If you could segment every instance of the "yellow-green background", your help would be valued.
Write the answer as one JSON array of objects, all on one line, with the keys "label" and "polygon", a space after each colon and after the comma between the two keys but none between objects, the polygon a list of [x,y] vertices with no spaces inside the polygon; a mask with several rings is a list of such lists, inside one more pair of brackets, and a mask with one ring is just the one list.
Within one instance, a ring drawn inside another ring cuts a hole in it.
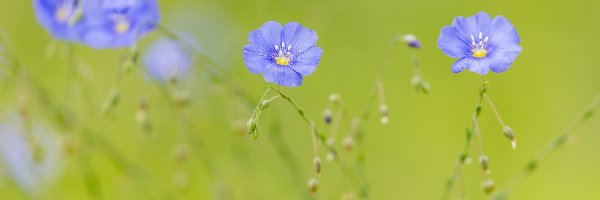
[{"label": "yellow-green background", "polygon": [[[523,51],[507,72],[485,76],[490,82],[489,93],[507,124],[514,129],[518,139],[518,149],[511,149],[489,107],[485,104],[480,123],[487,153],[491,161],[492,176],[500,187],[571,121],[600,90],[600,57],[597,52],[600,40],[600,0],[555,1],[531,0],[460,1],[442,0],[378,0],[368,1],[346,0],[298,0],[294,1],[272,0],[163,0],[161,4],[162,23],[176,32],[186,32],[193,36],[206,54],[217,60],[254,99],[258,99],[267,86],[261,75],[251,75],[244,67],[241,51],[247,40],[247,33],[269,20],[283,22],[296,21],[316,31],[319,37],[318,45],[325,50],[315,74],[305,78],[302,87],[285,89],[312,118],[320,119],[330,93],[340,93],[352,116],[359,114],[372,87],[377,69],[384,61],[386,47],[397,33],[414,33],[420,40],[424,48],[417,52],[425,77],[434,88],[429,96],[417,93],[410,87],[411,69],[407,48],[400,48],[394,51],[389,70],[385,75],[385,91],[390,110],[390,123],[382,127],[374,117],[366,126],[366,170],[371,188],[370,199],[438,199],[464,140],[464,133],[477,100],[480,76],[471,72],[451,74],[450,66],[454,60],[446,56],[435,46],[442,27],[451,23],[454,16],[470,16],[479,11],[507,17],[519,31]],[[76,45],[76,57],[88,65],[91,85],[80,85],[76,80],[71,92],[66,91],[69,77],[65,59],[45,57],[45,49],[52,39],[35,21],[31,1],[3,1],[0,7],[0,31],[8,40],[18,57],[53,94],[59,97],[59,102],[83,117],[80,121],[95,130],[129,160],[144,169],[142,183],[117,167],[104,152],[93,148],[88,157],[91,168],[98,177],[103,199],[213,199],[220,190],[232,199],[299,199],[311,174],[312,152],[308,128],[294,110],[281,100],[263,113],[261,137],[256,141],[250,136],[232,130],[232,125],[247,120],[251,113],[223,84],[216,86],[199,74],[190,88],[192,105],[187,111],[203,146],[192,150],[188,167],[179,167],[171,157],[178,127],[177,120],[159,86],[145,79],[141,68],[126,74],[121,83],[121,102],[110,116],[99,115],[100,106],[115,83],[115,71],[125,50],[96,50]],[[600,119],[593,119],[577,131],[577,136],[543,162],[538,170],[513,191],[510,199],[600,199],[600,149]],[[81,157],[67,156],[60,174],[37,196],[43,199],[89,199],[82,174]],[[320,180],[318,199],[338,199],[349,190],[335,164],[325,162]],[[282,136],[298,161],[300,182],[292,177],[289,169],[277,154],[269,137],[269,127],[275,117],[281,122]],[[464,168],[469,199],[485,199],[480,187],[481,170],[473,164]],[[149,134],[142,132],[134,118],[141,96],[148,98],[153,131]],[[16,90],[9,84],[1,94],[3,115],[11,115],[17,106]],[[0,199],[23,199],[4,172],[0,175]],[[172,176],[179,171],[184,171],[191,181],[185,190],[176,189],[172,183]],[[90,92],[94,108],[87,108],[80,93],[82,89]],[[33,111],[35,120],[53,124],[42,111]],[[142,48],[161,35],[152,32],[139,44]],[[30,100],[31,109],[39,108],[37,100]],[[347,119],[341,131],[345,134],[349,125]],[[345,159],[355,159],[342,153]],[[321,121],[317,127],[326,128]]]}]

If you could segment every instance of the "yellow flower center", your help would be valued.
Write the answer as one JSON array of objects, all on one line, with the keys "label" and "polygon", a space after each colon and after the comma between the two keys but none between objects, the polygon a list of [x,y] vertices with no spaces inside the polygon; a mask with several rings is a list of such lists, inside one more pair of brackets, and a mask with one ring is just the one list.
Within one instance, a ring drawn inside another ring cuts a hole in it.
[{"label": "yellow flower center", "polygon": [[282,66],[286,66],[290,63],[290,59],[288,57],[284,56],[279,56],[275,58],[277,64]]},{"label": "yellow flower center", "polygon": [[488,53],[487,48],[486,50],[489,40],[489,36],[483,37],[483,33],[481,32],[479,32],[478,37],[474,36],[475,35],[470,35],[471,39],[471,52],[473,53],[472,56],[476,58],[484,58],[487,54]]},{"label": "yellow flower center", "polygon": [[284,41],[283,43],[282,41],[281,46],[277,45],[275,45],[275,50],[279,51],[278,52],[275,57],[275,60],[278,65],[283,66],[288,66],[290,63],[293,56],[291,53],[291,49],[292,47],[289,43],[287,47],[286,46]]},{"label": "yellow flower center", "polygon": [[118,21],[114,26],[115,31],[120,34],[122,34],[126,32],[130,29],[130,23],[125,20],[121,20],[123,21]]},{"label": "yellow flower center", "polygon": [[488,50],[482,49],[476,49],[472,51],[473,53],[473,57],[478,58],[482,58],[486,56],[488,52],[486,51]]}]

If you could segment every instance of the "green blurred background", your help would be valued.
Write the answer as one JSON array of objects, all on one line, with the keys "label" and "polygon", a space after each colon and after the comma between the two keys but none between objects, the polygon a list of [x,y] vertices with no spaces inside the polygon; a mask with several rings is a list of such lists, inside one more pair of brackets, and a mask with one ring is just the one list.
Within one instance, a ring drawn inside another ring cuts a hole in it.
[{"label": "green blurred background", "polygon": [[[518,30],[524,50],[506,73],[486,75],[490,85],[489,93],[507,124],[513,128],[518,138],[518,149],[512,150],[489,106],[485,105],[480,121],[486,151],[491,161],[491,176],[499,187],[515,174],[577,115],[600,91],[600,58],[597,47],[600,42],[600,0],[553,1],[531,0],[458,1],[438,0],[379,0],[369,1],[347,0],[257,0],[162,0],[161,4],[162,24],[177,32],[185,32],[194,37],[203,52],[233,74],[233,80],[257,100],[267,87],[261,76],[250,74],[245,68],[241,54],[249,32],[271,19],[282,23],[296,21],[316,31],[324,54],[316,72],[309,76],[301,87],[285,89],[313,119],[320,119],[330,93],[340,93],[352,117],[362,111],[379,66],[384,62],[386,48],[396,33],[414,33],[424,46],[417,52],[425,78],[433,85],[431,95],[416,93],[409,84],[412,74],[408,49],[402,47],[394,51],[390,67],[384,78],[386,96],[390,111],[390,123],[384,126],[374,118],[366,124],[365,153],[371,199],[438,199],[464,141],[464,133],[477,100],[480,76],[471,72],[452,74],[449,68],[454,60],[444,55],[436,46],[438,34],[443,26],[450,24],[455,16],[470,16],[479,11],[507,17]],[[35,21],[31,1],[4,1],[0,9],[0,32],[5,36],[18,57],[64,106],[75,112],[83,123],[103,138],[127,161],[115,161],[104,151],[88,146],[84,139],[76,139],[87,152],[82,155],[66,155],[60,171],[36,196],[41,199],[92,199],[86,189],[86,175],[97,178],[103,199],[301,199],[306,192],[306,182],[311,176],[312,150],[309,129],[289,105],[280,100],[263,113],[261,137],[256,141],[239,129],[252,113],[223,83],[213,85],[204,71],[198,70],[196,78],[187,87],[191,95],[191,105],[179,114],[174,112],[161,86],[145,79],[142,68],[125,73],[120,84],[121,102],[108,116],[100,114],[100,107],[115,86],[115,73],[126,50],[97,50],[75,45],[75,57],[83,63],[81,69],[89,81],[86,85],[71,79],[65,58],[44,56],[52,38]],[[577,136],[543,162],[538,170],[513,191],[509,199],[600,199],[599,120],[593,119],[577,131]],[[351,191],[337,166],[325,161],[317,195],[318,199],[337,199]],[[467,195],[472,199],[486,199],[480,187],[481,171],[475,163],[464,168]],[[282,143],[272,139],[270,128],[272,123],[280,123],[281,136],[297,161],[293,171],[278,154],[274,146]],[[4,80],[1,105],[4,115],[12,115],[17,106],[17,93],[35,92],[17,90]],[[5,171],[0,169],[0,199],[18,199],[27,198],[15,186]],[[152,132],[143,132],[135,119],[141,97],[148,100]],[[173,150],[183,140],[191,146],[188,161],[183,164],[174,159]],[[30,101],[33,118],[52,127],[53,123],[34,99]],[[150,33],[140,44],[141,48],[160,37],[160,33]],[[182,115],[186,115],[191,125],[183,131],[180,125]],[[176,139],[180,132],[189,132],[195,139]],[[83,90],[91,96],[91,107],[84,102]],[[342,125],[342,135],[347,132],[350,123],[347,119]],[[123,162],[135,163],[135,168],[124,167]],[[352,156],[341,151],[343,158],[353,160]],[[317,126],[325,130],[325,124],[319,120]]]}]

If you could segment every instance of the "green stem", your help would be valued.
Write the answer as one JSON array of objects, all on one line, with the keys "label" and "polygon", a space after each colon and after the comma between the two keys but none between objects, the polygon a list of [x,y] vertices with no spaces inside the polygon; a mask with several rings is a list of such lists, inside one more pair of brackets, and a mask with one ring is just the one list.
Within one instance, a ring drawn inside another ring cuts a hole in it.
[{"label": "green stem", "polygon": [[476,107],[475,112],[472,117],[472,123],[471,127],[467,128],[466,134],[466,138],[465,143],[455,162],[453,171],[450,177],[446,183],[441,199],[444,200],[449,199],[450,194],[457,180],[459,180],[461,175],[461,170],[463,165],[469,158],[468,154],[473,141],[474,136],[474,132],[478,132],[476,134],[481,140],[480,134],[478,130],[477,124],[477,120],[480,115],[481,111],[481,107],[484,99],[484,95],[486,94],[487,90],[487,83],[484,78],[484,80],[479,92],[479,99]]},{"label": "green stem", "polygon": [[492,199],[503,199],[520,183],[527,177],[533,173],[539,166],[539,165],[548,155],[556,150],[572,137],[576,130],[593,116],[595,111],[600,105],[600,95],[597,95],[588,105],[575,119],[567,128],[562,131],[562,133],[551,139],[549,143],[532,159],[527,163],[520,173],[514,176],[503,189],[497,192],[492,195]]},{"label": "green stem", "polygon": [[[344,164],[340,158],[335,148],[328,145],[327,144],[326,138],[324,134],[318,130],[319,129],[314,128],[314,133],[318,140],[328,151],[334,155],[335,161],[344,175],[347,179],[357,190],[362,191],[366,191],[366,186],[362,185],[350,172]],[[310,128],[313,122],[305,113],[295,102],[291,97],[281,91],[277,88],[273,86],[269,86],[270,90],[277,92],[282,98],[290,103]]]}]

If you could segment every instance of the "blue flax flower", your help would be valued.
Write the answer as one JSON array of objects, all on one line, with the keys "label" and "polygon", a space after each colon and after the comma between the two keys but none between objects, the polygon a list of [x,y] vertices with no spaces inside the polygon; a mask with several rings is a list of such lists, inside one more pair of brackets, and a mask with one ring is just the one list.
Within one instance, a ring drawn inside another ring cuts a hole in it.
[{"label": "blue flax flower", "polygon": [[56,39],[68,41],[74,41],[78,40],[78,31],[81,26],[80,20],[81,16],[81,0],[34,0],[34,8],[37,21]]},{"label": "blue flax flower", "polygon": [[318,38],[315,31],[306,28],[295,22],[286,23],[284,27],[279,22],[270,21],[265,23],[262,27],[249,33],[249,40],[250,44],[244,46],[243,51],[243,56],[245,64],[250,72],[257,74],[262,73],[266,81],[289,87],[296,87],[301,85],[303,80],[303,76],[308,76],[315,70],[320,60],[323,50],[316,46]]},{"label": "blue flax flower", "polygon": [[497,73],[505,72],[523,49],[519,45],[520,39],[517,32],[514,27],[507,19],[502,16],[497,16],[492,19],[486,12],[480,12],[475,15],[467,18],[461,17],[456,17],[451,25],[443,28],[438,40],[438,47],[448,56],[460,59],[452,65],[452,72],[458,73],[466,69],[484,75],[490,71]]},{"label": "blue flax flower", "polygon": [[187,74],[191,67],[193,62],[193,58],[191,52],[181,42],[169,39],[160,39],[152,44],[146,51],[143,57],[143,62],[147,69],[148,75],[155,80],[161,83],[165,83],[173,79],[178,79],[182,78]]},{"label": "blue flax flower", "polygon": [[134,45],[136,41],[150,31],[156,28],[159,20],[159,10],[157,0],[85,0],[83,6],[83,20],[86,24],[81,32],[81,41],[94,48],[102,49],[107,48],[119,48],[128,47]]}]

